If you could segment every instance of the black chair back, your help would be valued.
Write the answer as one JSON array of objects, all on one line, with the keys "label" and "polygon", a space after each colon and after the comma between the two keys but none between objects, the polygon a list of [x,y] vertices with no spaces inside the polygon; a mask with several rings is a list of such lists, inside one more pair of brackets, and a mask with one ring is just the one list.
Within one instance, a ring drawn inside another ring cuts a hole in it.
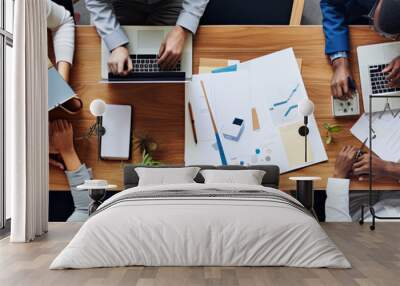
[{"label": "black chair back", "polygon": [[201,25],[288,25],[290,22],[293,3],[293,0],[252,0],[248,1],[238,0],[210,0],[201,21]]}]

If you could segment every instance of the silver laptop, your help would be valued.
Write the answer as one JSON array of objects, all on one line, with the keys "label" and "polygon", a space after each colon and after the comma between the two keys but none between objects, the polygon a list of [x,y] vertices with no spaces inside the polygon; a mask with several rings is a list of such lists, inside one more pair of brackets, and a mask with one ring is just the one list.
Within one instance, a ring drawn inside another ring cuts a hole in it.
[{"label": "silver laptop", "polygon": [[394,96],[399,96],[399,98],[373,98],[372,105],[372,112],[379,112],[389,108],[393,110],[400,109],[400,88],[392,88],[387,85],[386,75],[382,71],[392,60],[400,55],[400,42],[390,42],[392,43],[387,43],[364,46],[357,47],[359,67],[360,74],[364,108],[365,112],[369,112],[369,95],[378,96],[383,96],[387,95]]},{"label": "silver laptop", "polygon": [[133,71],[127,76],[117,76],[110,73],[107,64],[110,53],[104,42],[102,42],[101,63],[102,76],[103,82],[114,83],[134,83],[183,82],[191,79],[192,75],[192,36],[190,35],[187,39],[181,59],[177,66],[171,70],[161,70],[157,63],[160,46],[165,37],[173,28],[173,26],[122,26],[129,40],[128,48],[133,65]]}]

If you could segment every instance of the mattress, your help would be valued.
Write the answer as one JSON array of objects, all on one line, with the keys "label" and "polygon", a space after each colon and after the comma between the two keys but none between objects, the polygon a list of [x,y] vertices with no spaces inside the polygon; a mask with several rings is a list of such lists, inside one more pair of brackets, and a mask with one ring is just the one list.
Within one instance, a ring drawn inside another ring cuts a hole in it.
[{"label": "mattress", "polygon": [[259,186],[231,184],[195,184],[189,184],[137,187],[123,191],[104,202],[98,209],[84,224],[72,240],[51,264],[50,269],[113,267],[141,265],[146,266],[276,266],[350,268],[350,263],[322,229],[319,224],[297,200],[285,193],[275,189]]}]

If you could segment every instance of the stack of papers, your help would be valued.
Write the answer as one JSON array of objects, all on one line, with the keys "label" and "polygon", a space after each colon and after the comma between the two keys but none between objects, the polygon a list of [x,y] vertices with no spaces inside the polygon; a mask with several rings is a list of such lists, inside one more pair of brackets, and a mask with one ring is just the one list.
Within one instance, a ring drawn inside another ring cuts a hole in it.
[{"label": "stack of papers", "polygon": [[[225,157],[228,165],[246,165],[269,164],[279,165],[282,173],[328,160],[317,125],[313,116],[309,116],[308,155],[307,163],[305,159],[305,138],[299,134],[299,129],[303,124],[303,117],[299,115],[297,110],[299,102],[308,96],[301,76],[297,60],[292,49],[287,49],[243,63],[236,63],[234,70],[228,69],[215,73],[194,75],[191,82],[186,84],[186,106],[191,105],[194,118],[191,118],[188,108],[186,108],[185,149],[185,161],[186,165],[197,164],[207,164],[218,165],[223,163]],[[197,136],[197,143],[195,142],[193,128]]]}]

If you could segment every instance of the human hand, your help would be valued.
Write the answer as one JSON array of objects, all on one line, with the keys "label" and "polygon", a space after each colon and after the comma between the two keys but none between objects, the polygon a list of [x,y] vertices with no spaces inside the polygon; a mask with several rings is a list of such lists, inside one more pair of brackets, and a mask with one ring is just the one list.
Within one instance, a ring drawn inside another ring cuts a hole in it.
[{"label": "human hand", "polygon": [[[66,169],[70,171],[77,170],[81,164],[78,156],[75,150],[73,142],[73,131],[72,124],[65,120],[57,120],[50,123],[50,129],[49,134],[51,150],[56,152],[61,155],[63,162],[65,163]],[[57,163],[55,167],[59,166]],[[64,166],[61,168],[64,169]]]},{"label": "human hand", "polygon": [[348,77],[352,78],[349,61],[347,58],[338,58],[332,64],[334,72],[332,77],[331,84],[331,92],[334,97],[339,99],[344,100],[348,99],[352,97],[352,91],[349,86],[349,82]]},{"label": "human hand", "polygon": [[132,61],[131,61],[128,49],[124,46],[120,46],[112,50],[111,54],[108,60],[108,66],[109,70],[112,74],[126,76],[131,70],[132,72],[133,66]]},{"label": "human hand", "polygon": [[333,177],[337,178],[347,178],[352,169],[358,149],[356,147],[352,146],[344,146],[339,153],[336,158],[336,159]]},{"label": "human hand", "polygon": [[387,78],[387,79],[389,82],[389,86],[394,87],[400,87],[400,56],[392,60],[392,61],[383,71],[384,73],[388,73]]},{"label": "human hand", "polygon": [[50,165],[60,170],[64,170],[65,169],[63,164],[60,162],[52,158],[49,158],[49,165]]},{"label": "human hand", "polygon": [[388,169],[390,162],[384,161],[374,154],[372,154],[372,175],[370,172],[370,168],[369,170],[370,164],[370,155],[371,154],[367,153],[360,156],[360,157],[357,162],[356,161],[353,165],[353,174],[360,177],[362,179],[364,175],[376,177],[378,178],[383,177],[389,177],[390,175],[389,169]]},{"label": "human hand", "polygon": [[187,37],[190,32],[186,30],[180,26],[176,26],[173,30],[170,31],[163,42],[160,47],[159,54],[159,58],[158,63],[163,70],[173,69],[181,58],[185,43]]},{"label": "human hand", "polygon": [[57,120],[50,123],[50,127],[49,136],[50,140],[49,149],[50,153],[57,154],[57,153],[62,155],[66,153],[74,151],[73,138],[73,131],[72,124],[65,120]]}]

